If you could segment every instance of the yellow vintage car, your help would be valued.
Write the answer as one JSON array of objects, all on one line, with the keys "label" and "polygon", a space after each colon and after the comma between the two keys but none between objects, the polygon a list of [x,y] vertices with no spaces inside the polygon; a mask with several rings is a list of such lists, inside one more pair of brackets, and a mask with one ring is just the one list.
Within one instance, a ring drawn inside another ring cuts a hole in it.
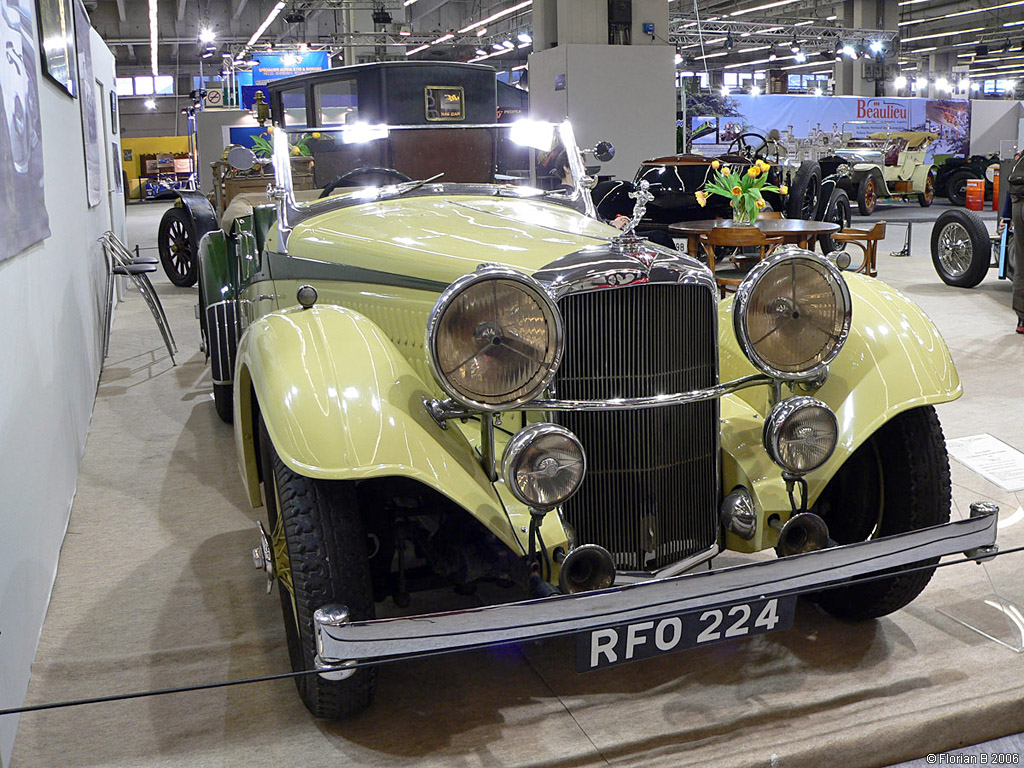
[{"label": "yellow vintage car", "polygon": [[[290,656],[299,692],[314,716],[339,718],[370,706],[379,662],[566,634],[577,635],[576,668],[586,670],[789,626],[798,594],[808,594],[834,616],[867,620],[899,609],[921,593],[942,555],[990,556],[994,548],[996,514],[979,504],[969,519],[950,521],[950,478],[944,439],[933,406],[960,397],[961,386],[945,343],[922,311],[885,283],[841,271],[830,261],[796,248],[780,249],[750,270],[734,297],[722,300],[705,264],[598,220],[588,190],[591,180],[571,125],[523,121],[509,126],[391,126],[355,122],[338,129],[276,128],[273,202],[240,209],[200,239],[200,312],[218,409],[233,425],[241,474],[252,504],[267,508],[254,562],[279,589]],[[415,611],[416,592],[441,586],[466,594],[483,581],[509,587],[509,602],[427,615]],[[290,182],[290,142],[306,140],[317,167],[342,180],[320,199],[301,202]],[[561,145],[574,179],[552,192],[537,189],[548,152]],[[633,220],[640,222],[646,195],[639,190]],[[374,618],[387,600],[389,618]],[[723,568],[715,556],[735,554]]]}]

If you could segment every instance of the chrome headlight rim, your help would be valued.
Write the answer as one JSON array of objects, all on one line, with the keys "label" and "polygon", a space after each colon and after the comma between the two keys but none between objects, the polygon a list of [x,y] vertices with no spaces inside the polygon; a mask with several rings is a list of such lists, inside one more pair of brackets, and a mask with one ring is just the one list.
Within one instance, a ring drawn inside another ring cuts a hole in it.
[{"label": "chrome headlight rim", "polygon": [[[442,292],[429,315],[426,330],[426,346],[431,373],[446,394],[460,404],[474,410],[495,413],[519,407],[535,399],[546,390],[555,376],[564,354],[564,333],[562,319],[554,300],[542,284],[531,276],[511,268],[495,265],[483,265],[476,270],[457,279]],[[529,391],[509,400],[498,403],[493,403],[469,396],[452,385],[443,374],[437,346],[437,331],[445,312],[456,298],[470,288],[482,282],[501,279],[516,282],[534,296],[548,315],[555,351],[542,376]]]},{"label": "chrome headlight rim", "polygon": [[[838,267],[828,260],[818,256],[811,251],[794,245],[779,246],[769,257],[757,263],[749,272],[737,289],[732,310],[734,331],[742,352],[757,369],[773,378],[788,381],[800,381],[818,378],[841,351],[849,335],[852,318],[852,299],[849,288]],[[838,337],[832,347],[817,363],[802,371],[784,371],[773,365],[758,354],[750,338],[744,321],[753,292],[771,269],[794,260],[806,261],[822,272],[832,284],[838,303],[843,311],[843,320]]]},{"label": "chrome headlight rim", "polygon": [[[586,475],[587,466],[586,453],[578,437],[571,431],[560,425],[545,422],[529,425],[515,434],[506,445],[502,458],[502,476],[509,491],[518,501],[531,508],[547,511],[560,506],[578,492]],[[580,454],[582,466],[579,480],[570,492],[559,498],[557,502],[548,504],[538,504],[524,495],[514,477],[517,462],[522,456],[525,450],[539,440],[553,435],[560,437],[574,444]]]},{"label": "chrome headlight rim", "polygon": [[[785,471],[797,475],[803,475],[818,469],[829,461],[838,445],[839,431],[838,418],[829,405],[821,400],[807,395],[800,395],[787,398],[776,403],[765,419],[763,431],[763,440],[764,446],[772,461]],[[815,465],[807,468],[794,467],[786,464],[781,455],[780,446],[780,439],[783,428],[794,415],[807,408],[820,409],[828,415],[834,437],[832,446],[825,457]]]}]

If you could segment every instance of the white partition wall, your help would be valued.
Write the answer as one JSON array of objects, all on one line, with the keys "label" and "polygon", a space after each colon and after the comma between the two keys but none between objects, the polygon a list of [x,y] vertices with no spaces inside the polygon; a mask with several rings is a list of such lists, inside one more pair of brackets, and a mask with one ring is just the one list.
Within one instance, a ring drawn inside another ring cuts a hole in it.
[{"label": "white partition wall", "polygon": [[[114,59],[98,34],[90,32],[94,83],[82,83],[95,89],[101,164],[100,202],[93,208],[88,206],[80,100],[71,98],[49,79],[40,77],[38,84],[42,138],[35,150],[43,155],[45,198],[51,236],[0,263],[0,499],[0,708],[16,707],[23,702],[69,516],[101,366],[105,268],[96,238],[109,228],[123,234],[124,213],[120,187],[119,138],[114,131],[109,93],[115,92]],[[0,767],[9,763],[18,717],[0,717]]]},{"label": "white partition wall", "polygon": [[652,157],[675,153],[676,104],[674,48],[666,45],[638,45],[624,46],[569,44],[537,52],[529,57],[530,89],[530,113],[533,118],[556,121],[569,117],[573,122],[579,146],[592,146],[599,140],[610,140],[617,149],[614,160],[602,165],[601,173],[632,179],[641,161]]}]

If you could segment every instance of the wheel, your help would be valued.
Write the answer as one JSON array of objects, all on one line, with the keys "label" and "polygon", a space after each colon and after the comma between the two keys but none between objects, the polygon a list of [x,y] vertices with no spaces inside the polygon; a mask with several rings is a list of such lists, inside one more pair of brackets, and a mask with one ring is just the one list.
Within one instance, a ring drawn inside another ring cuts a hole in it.
[{"label": "wheel", "polygon": [[821,170],[819,164],[814,161],[804,161],[796,171],[787,198],[785,211],[787,218],[809,220],[813,220],[817,211],[818,203],[821,190]]},{"label": "wheel", "polygon": [[950,176],[946,183],[946,194],[949,201],[952,205],[962,207],[966,205],[967,181],[978,179],[977,175],[969,170],[963,169],[955,172]]},{"label": "wheel", "polygon": [[[848,227],[852,219],[852,207],[848,196],[843,189],[834,189],[824,214],[822,221],[839,225],[841,229]],[[829,235],[822,235],[819,239],[823,253],[827,254],[837,250],[845,250],[847,245],[845,242],[834,242]]]},{"label": "wheel", "polygon": [[859,213],[864,216],[871,215],[875,209],[877,202],[877,184],[875,178],[871,175],[867,175],[862,178],[858,187],[857,198]]},{"label": "wheel", "polygon": [[991,240],[984,222],[975,212],[963,209],[953,209],[942,213],[937,219],[933,227],[931,237],[931,250],[933,265],[940,278],[948,285],[968,288],[975,287],[983,280],[991,264],[992,249]]},{"label": "wheel", "polygon": [[233,384],[213,384],[213,392],[216,411],[221,420],[229,424],[233,423]]},{"label": "wheel", "polygon": [[[948,522],[951,502],[950,472],[944,437],[933,406],[924,406],[901,413],[884,425],[865,443],[852,454],[826,487],[812,509],[827,522],[830,537],[841,545],[898,534]],[[828,613],[843,619],[862,620],[884,616],[909,604],[926,586],[934,571],[933,567],[922,570],[824,591],[814,597]],[[939,562],[937,557],[895,569],[893,573]]]},{"label": "wheel", "polygon": [[1006,252],[1006,269],[1005,274],[1006,278],[1012,282],[1016,268],[1017,260],[1016,242],[1011,232],[1007,239]]},{"label": "wheel", "polygon": [[194,225],[188,213],[184,208],[175,206],[169,209],[161,219],[158,234],[158,245],[161,263],[168,278],[174,285],[181,287],[192,287],[197,281],[197,244]]},{"label": "wheel", "polygon": [[[261,416],[259,422],[260,455],[271,542],[274,556],[289,656],[293,671],[313,670],[316,651],[313,616],[317,608],[334,603],[347,606],[351,620],[368,620],[375,616],[366,539],[354,488],[348,482],[315,480],[293,473],[278,457]],[[376,669],[363,667],[345,680],[327,680],[318,675],[305,675],[294,678],[300,697],[313,715],[322,718],[342,718],[356,713],[370,706],[375,692]]]},{"label": "wheel", "polygon": [[928,174],[925,185],[924,192],[918,194],[918,201],[921,207],[929,207],[933,202],[935,194],[935,178],[936,174],[933,168]]}]

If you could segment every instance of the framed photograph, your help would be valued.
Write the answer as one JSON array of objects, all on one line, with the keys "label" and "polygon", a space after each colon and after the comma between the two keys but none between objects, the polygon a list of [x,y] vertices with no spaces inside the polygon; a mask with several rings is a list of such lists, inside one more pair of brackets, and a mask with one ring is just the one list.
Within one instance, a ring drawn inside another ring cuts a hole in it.
[{"label": "framed photograph", "polygon": [[75,99],[78,94],[78,72],[73,0],[36,0],[38,13],[38,24],[43,72]]}]

